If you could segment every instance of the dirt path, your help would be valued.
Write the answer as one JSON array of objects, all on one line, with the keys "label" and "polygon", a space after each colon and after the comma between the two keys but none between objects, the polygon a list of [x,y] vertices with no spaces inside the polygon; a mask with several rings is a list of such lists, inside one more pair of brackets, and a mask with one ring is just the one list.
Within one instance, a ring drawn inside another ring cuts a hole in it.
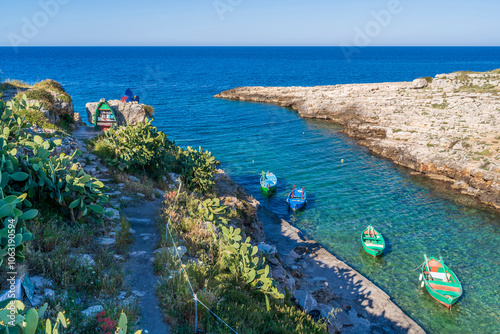
[{"label": "dirt path", "polygon": [[134,206],[129,205],[122,211],[128,218],[134,231],[134,243],[130,250],[130,255],[127,267],[128,274],[126,278],[132,289],[132,293],[136,295],[139,302],[141,317],[140,327],[145,331],[156,334],[165,334],[170,333],[169,326],[163,321],[162,312],[159,306],[155,293],[156,285],[158,281],[153,272],[153,266],[154,250],[159,238],[158,231],[156,227],[155,220],[158,215],[158,211],[163,200],[159,199],[155,201],[146,201],[138,203]]},{"label": "dirt path", "polygon": [[[130,250],[128,260],[125,265],[127,273],[126,280],[130,286],[134,299],[137,300],[140,310],[140,320],[139,327],[143,329],[143,333],[156,334],[167,334],[171,333],[169,326],[163,320],[163,313],[160,309],[155,292],[158,280],[154,274],[153,267],[154,250],[159,238],[158,231],[155,222],[162,204],[162,198],[154,201],[148,201],[143,199],[126,205],[122,212],[129,220],[133,231],[134,242]],[[101,132],[96,132],[93,127],[79,126],[73,133],[74,137],[79,140],[89,139],[99,134]],[[94,168],[98,167],[100,171],[107,171],[107,168],[103,166],[97,161],[93,161],[91,165],[86,166],[89,172],[99,173]],[[79,145],[84,146],[82,141]]]}]

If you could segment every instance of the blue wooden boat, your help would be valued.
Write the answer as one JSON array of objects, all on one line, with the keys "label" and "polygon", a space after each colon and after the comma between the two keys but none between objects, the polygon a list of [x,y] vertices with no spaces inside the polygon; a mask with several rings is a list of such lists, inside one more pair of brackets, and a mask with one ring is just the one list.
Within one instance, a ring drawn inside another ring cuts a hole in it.
[{"label": "blue wooden boat", "polygon": [[288,205],[291,209],[295,211],[296,210],[302,209],[305,205],[307,201],[307,195],[303,187],[300,191],[300,189],[295,189],[295,185],[294,185],[292,190],[289,194],[287,200]]},{"label": "blue wooden boat", "polygon": [[260,183],[261,189],[264,193],[268,194],[275,190],[276,188],[277,183],[277,179],[275,175],[271,172],[262,172],[261,178],[260,179]]}]

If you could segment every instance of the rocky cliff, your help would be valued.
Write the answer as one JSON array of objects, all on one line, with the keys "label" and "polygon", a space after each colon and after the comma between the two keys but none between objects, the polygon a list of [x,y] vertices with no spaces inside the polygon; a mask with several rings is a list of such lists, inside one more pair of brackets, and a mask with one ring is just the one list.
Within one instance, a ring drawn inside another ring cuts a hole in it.
[{"label": "rocky cliff", "polygon": [[37,102],[41,104],[40,112],[42,112],[50,123],[57,124],[66,114],[71,119],[73,119],[75,115],[71,97],[66,92],[60,83],[50,79],[46,79],[33,85],[29,85],[23,82],[16,81],[0,83],[0,98],[5,101],[8,101],[15,98],[21,99],[25,95],[30,103]]},{"label": "rocky cliff", "polygon": [[[148,111],[149,106],[144,105],[137,102],[133,102],[125,103],[118,100],[109,100],[108,103],[115,113],[117,118],[118,125],[124,126],[129,125],[135,125],[144,121],[146,117],[151,117],[149,109]],[[92,102],[86,104],[87,117],[89,122],[93,125],[95,111],[99,102]]]},{"label": "rocky cliff", "polygon": [[342,124],[347,134],[358,139],[372,151],[397,163],[433,178],[448,182],[452,187],[477,198],[500,209],[500,95],[500,70],[482,73],[464,72],[438,75],[434,78],[422,78],[409,82],[403,82],[307,87],[242,87],[222,92],[214,97],[236,100],[271,103],[297,110],[302,117],[330,120]]}]

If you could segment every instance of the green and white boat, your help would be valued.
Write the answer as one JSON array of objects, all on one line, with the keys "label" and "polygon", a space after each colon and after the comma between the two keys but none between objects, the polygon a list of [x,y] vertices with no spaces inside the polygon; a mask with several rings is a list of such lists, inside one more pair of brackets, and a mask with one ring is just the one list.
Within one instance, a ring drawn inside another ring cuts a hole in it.
[{"label": "green and white boat", "polygon": [[370,225],[361,233],[361,242],[364,250],[369,254],[375,257],[381,255],[385,248],[385,241],[383,237],[379,232],[374,229],[372,225]]},{"label": "green and white boat", "polygon": [[437,259],[433,257],[428,258],[424,254],[425,262],[422,267],[422,272],[419,279],[422,281],[421,287],[425,286],[430,295],[439,302],[449,308],[458,301],[463,292],[462,286],[458,278],[453,271],[444,264],[442,258]]},{"label": "green and white boat", "polygon": [[277,177],[271,172],[262,172],[261,176],[260,181],[261,190],[266,194],[270,194],[272,192],[276,190],[277,181]]}]

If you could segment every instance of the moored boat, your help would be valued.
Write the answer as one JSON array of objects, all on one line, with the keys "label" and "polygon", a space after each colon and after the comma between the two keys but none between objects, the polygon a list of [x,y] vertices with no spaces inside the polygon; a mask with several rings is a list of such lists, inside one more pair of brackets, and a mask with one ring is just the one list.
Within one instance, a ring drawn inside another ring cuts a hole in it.
[{"label": "moored boat", "polygon": [[301,189],[295,189],[295,185],[294,185],[292,190],[289,194],[287,200],[288,205],[293,211],[298,210],[304,207],[307,201],[307,195],[304,187]]},{"label": "moored boat", "polygon": [[453,271],[444,264],[442,258],[437,259],[433,257],[428,258],[424,254],[425,261],[422,267],[422,272],[419,279],[422,280],[422,286],[425,286],[430,295],[439,302],[449,308],[458,301],[463,292],[462,286],[458,278]]},{"label": "moored boat", "polygon": [[364,250],[369,254],[375,257],[382,254],[385,248],[385,241],[383,237],[379,232],[374,229],[372,225],[370,225],[361,233],[361,242]]},{"label": "moored boat", "polygon": [[261,178],[260,179],[260,183],[261,189],[264,193],[268,194],[272,192],[276,189],[277,183],[277,177],[271,172],[262,172]]}]

